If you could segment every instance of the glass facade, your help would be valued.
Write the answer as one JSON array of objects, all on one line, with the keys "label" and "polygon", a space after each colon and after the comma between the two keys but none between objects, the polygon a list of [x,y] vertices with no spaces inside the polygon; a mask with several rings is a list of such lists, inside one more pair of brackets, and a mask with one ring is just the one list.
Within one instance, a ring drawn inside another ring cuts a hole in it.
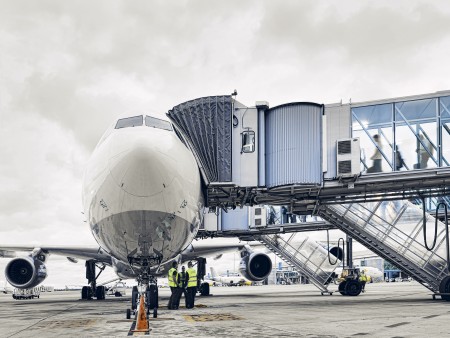
[{"label": "glass facade", "polygon": [[355,107],[351,109],[352,117],[352,127],[353,137],[360,137],[361,151],[361,173],[388,172],[449,166],[450,160],[450,96],[432,98]]},{"label": "glass facade", "polygon": [[395,128],[394,128],[397,150],[401,152],[405,163],[405,169],[419,169],[430,168],[438,166],[438,157],[437,150],[438,143],[437,122],[438,118],[437,109],[437,98],[405,102],[397,103],[394,104],[395,112]]},{"label": "glass facade", "polygon": [[441,161],[440,166],[448,166],[450,162],[450,96],[440,98],[439,103],[440,125],[440,134],[441,156]]},{"label": "glass facade", "polygon": [[352,108],[352,121],[353,137],[357,137],[360,139],[361,153],[361,168],[362,172],[373,172],[390,171],[393,164],[393,153],[392,149],[393,141],[393,111],[392,104],[383,104],[364,107]]}]

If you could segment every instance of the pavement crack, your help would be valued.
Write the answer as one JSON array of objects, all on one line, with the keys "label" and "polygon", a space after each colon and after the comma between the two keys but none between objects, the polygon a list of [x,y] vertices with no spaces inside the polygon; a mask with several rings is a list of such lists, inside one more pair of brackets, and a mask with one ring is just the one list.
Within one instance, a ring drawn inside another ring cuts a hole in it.
[{"label": "pavement crack", "polygon": [[401,322],[399,323],[398,323],[390,325],[384,326],[387,328],[393,328],[404,325],[410,324],[412,322]]},{"label": "pavement crack", "polygon": [[428,319],[440,316],[441,315],[431,315],[423,317],[423,319]]}]

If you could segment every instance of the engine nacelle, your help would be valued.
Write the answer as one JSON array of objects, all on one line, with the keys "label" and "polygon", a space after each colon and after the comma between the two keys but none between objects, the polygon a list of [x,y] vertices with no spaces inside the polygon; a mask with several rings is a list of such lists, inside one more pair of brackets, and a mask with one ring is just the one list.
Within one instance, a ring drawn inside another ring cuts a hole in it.
[{"label": "engine nacelle", "polygon": [[8,282],[13,286],[17,288],[23,289],[32,288],[36,286],[42,282],[47,276],[47,271],[44,263],[40,260],[35,257],[31,257],[20,258],[16,258],[10,261],[7,265],[5,271],[5,276]]},{"label": "engine nacelle", "polygon": [[[344,253],[343,249],[337,246],[333,246],[335,247],[330,248],[330,251],[329,249],[330,254],[334,256],[341,261],[342,261],[344,254]],[[333,262],[335,259],[333,256],[332,258]]]},{"label": "engine nacelle", "polygon": [[243,257],[240,263],[240,273],[246,278],[252,281],[261,281],[265,279],[269,275],[272,270],[272,262],[269,256],[263,253],[252,252]]}]

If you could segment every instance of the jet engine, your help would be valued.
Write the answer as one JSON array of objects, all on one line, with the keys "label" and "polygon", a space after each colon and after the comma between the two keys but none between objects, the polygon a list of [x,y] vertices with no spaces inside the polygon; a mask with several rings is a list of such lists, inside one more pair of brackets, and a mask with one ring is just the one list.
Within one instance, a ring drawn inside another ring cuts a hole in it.
[{"label": "jet engine", "polygon": [[[330,248],[329,253],[334,256],[341,261],[342,261],[344,254],[344,253],[343,249],[337,246],[333,246],[335,247]],[[333,262],[335,259],[336,258],[332,258]]]},{"label": "jet engine", "polygon": [[270,273],[272,269],[272,262],[269,256],[263,253],[243,251],[242,254],[242,259],[240,263],[240,273],[246,278],[252,281],[261,281],[265,279]]},{"label": "jet engine", "polygon": [[17,288],[23,289],[32,288],[36,286],[42,282],[47,276],[47,272],[46,268],[44,264],[41,260],[36,257],[30,256],[31,257],[20,258],[16,258],[10,261],[7,265],[5,271],[5,276],[8,282],[13,286]]}]

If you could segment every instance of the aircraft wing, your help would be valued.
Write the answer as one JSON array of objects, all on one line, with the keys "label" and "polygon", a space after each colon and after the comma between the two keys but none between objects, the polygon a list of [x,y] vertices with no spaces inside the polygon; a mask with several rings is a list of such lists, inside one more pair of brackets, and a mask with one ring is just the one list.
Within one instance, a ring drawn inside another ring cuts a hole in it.
[{"label": "aircraft wing", "polygon": [[228,244],[208,244],[199,242],[197,243],[192,243],[182,254],[182,261],[191,260],[200,257],[217,255],[225,253],[230,252],[236,251],[244,249],[247,243]]},{"label": "aircraft wing", "polygon": [[45,254],[52,254],[66,257],[70,260],[73,259],[90,260],[94,260],[110,265],[112,265],[111,256],[99,247],[64,247],[42,246],[38,247],[26,246],[0,246],[0,257],[16,257],[16,252],[31,252],[37,250],[41,250]]}]

